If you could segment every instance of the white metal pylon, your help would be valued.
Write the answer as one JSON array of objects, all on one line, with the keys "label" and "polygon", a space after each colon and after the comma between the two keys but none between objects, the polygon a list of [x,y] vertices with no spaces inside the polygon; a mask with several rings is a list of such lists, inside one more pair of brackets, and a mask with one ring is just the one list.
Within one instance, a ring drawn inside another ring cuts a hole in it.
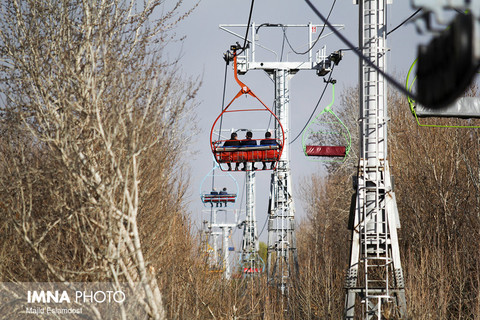
[{"label": "white metal pylon", "polygon": [[[361,319],[386,319],[388,314],[395,314],[404,320],[406,314],[406,306],[403,273],[401,265],[397,233],[400,226],[394,191],[391,181],[387,157],[387,85],[382,75],[373,67],[360,59],[360,152],[353,227],[349,268],[347,272],[346,286],[345,319],[358,319],[358,314],[361,314]],[[359,19],[360,23],[359,44],[363,54],[379,68],[384,71],[386,67],[386,8],[387,0],[359,0]]]}]

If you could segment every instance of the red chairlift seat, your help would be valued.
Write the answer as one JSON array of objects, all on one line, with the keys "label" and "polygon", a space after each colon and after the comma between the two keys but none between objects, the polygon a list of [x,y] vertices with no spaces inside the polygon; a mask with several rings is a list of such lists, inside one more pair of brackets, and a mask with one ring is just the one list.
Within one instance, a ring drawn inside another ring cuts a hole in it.
[{"label": "red chairlift seat", "polygon": [[320,146],[306,145],[306,147],[305,152],[307,156],[313,156],[334,157],[345,157],[346,155],[346,147],[344,146]]},{"label": "red chairlift seat", "polygon": [[277,144],[273,145],[264,145],[242,146],[221,146],[223,143],[223,141],[215,141],[214,153],[215,157],[218,163],[229,163],[252,162],[271,162],[278,161],[280,158],[282,148]]}]

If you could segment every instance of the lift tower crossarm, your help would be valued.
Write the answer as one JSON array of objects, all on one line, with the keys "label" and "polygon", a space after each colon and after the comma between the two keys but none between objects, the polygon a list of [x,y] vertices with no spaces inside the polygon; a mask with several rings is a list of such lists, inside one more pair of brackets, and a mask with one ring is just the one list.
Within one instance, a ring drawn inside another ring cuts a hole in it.
[{"label": "lift tower crossarm", "polygon": [[[315,41],[318,41],[325,38],[334,32],[323,33],[319,38],[314,40],[314,35],[324,28],[329,28],[325,25],[315,24],[310,23],[306,24],[262,24],[257,27],[255,23],[251,24],[252,33],[252,39],[246,39],[249,47],[248,50],[245,50],[245,62],[248,63],[248,70],[261,69],[283,69],[292,70],[296,69],[301,70],[313,70],[318,62],[313,59],[313,50],[308,50],[308,61],[299,62],[294,62],[292,66],[290,62],[278,62],[278,54],[273,50],[261,44],[256,40],[256,36],[260,27],[300,28],[308,28],[308,43],[303,47],[307,49],[311,48]],[[267,51],[275,55],[274,62],[258,62],[256,59],[256,55],[257,47]],[[222,24],[218,27],[224,31],[233,35],[243,40],[244,36],[237,33],[231,30],[233,28],[246,28],[247,24]],[[344,29],[346,25],[340,24],[332,24],[332,26],[338,30]],[[247,71],[240,65],[239,68],[239,73],[243,73]],[[264,64],[268,63],[269,67],[264,68]],[[296,63],[299,66],[295,66]]]}]

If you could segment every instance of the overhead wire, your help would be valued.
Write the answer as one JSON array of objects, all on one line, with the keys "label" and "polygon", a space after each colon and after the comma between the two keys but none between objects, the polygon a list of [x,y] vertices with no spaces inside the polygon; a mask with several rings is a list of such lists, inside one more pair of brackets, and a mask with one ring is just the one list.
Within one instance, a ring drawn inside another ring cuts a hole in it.
[{"label": "overhead wire", "polygon": [[331,81],[335,65],[336,64],[334,64],[330,73],[329,76],[328,80],[326,80],[326,83],[322,92],[319,99],[318,100],[316,105],[310,116],[306,122],[304,126],[298,134],[289,144],[291,144],[295,142],[301,135],[314,115],[323,98],[329,83]]},{"label": "overhead wire", "polygon": [[246,32],[244,39],[244,43],[242,49],[242,50],[238,55],[244,52],[247,47],[248,36],[251,20],[252,15],[253,11],[254,4],[254,0],[252,0],[250,10],[249,15]]},{"label": "overhead wire", "polygon": [[389,35],[395,31],[403,25],[410,20],[416,15],[423,10],[420,8],[411,15],[399,24],[394,28],[388,32],[387,33],[386,35],[388,36]]},{"label": "overhead wire", "polygon": [[[256,28],[256,30],[258,34],[258,30],[262,27],[269,26],[281,26],[282,28],[283,36],[282,49],[282,53],[280,57],[280,62],[282,59],[284,43],[286,41],[291,50],[296,54],[300,55],[304,55],[310,52],[315,46],[321,37],[326,27],[326,25],[323,26],[322,29],[314,42],[307,50],[303,52],[299,52],[294,49],[289,40],[287,36],[286,31],[287,28],[282,24],[263,23]],[[334,0],[331,7],[328,15],[327,18],[329,18],[335,6],[336,2],[336,0]]]},{"label": "overhead wire", "polygon": [[[310,48],[303,52],[297,52],[292,46],[286,34],[286,28],[282,27],[284,38],[292,51],[296,54],[300,55],[304,55],[310,52],[317,43],[322,35],[325,29],[326,26],[325,23],[317,38],[314,42],[310,47]],[[328,20],[335,6],[336,2],[336,0],[334,0],[331,7],[327,17]]]},{"label": "overhead wire", "polygon": [[261,231],[260,232],[257,238],[260,238],[264,231],[267,223],[268,221],[268,217],[267,217]]},{"label": "overhead wire", "polygon": [[[228,70],[227,65],[228,67],[228,62],[226,62],[225,66],[224,77],[223,92],[222,97],[221,112],[223,112],[225,105],[226,86],[227,82],[227,76]],[[223,119],[223,115],[220,120],[220,124],[219,126],[220,128],[218,136],[218,140],[220,140],[221,131]]]},{"label": "overhead wire", "polygon": [[[228,70],[227,65],[228,67],[228,62],[226,62],[225,67],[224,78],[223,91],[222,98],[221,111],[222,113],[224,108],[225,102],[226,88],[227,80],[227,76]],[[218,136],[217,140],[220,140],[221,136],[221,132],[223,119],[223,115],[220,120],[220,122]],[[215,172],[213,172],[212,175],[212,191],[214,187],[215,177]],[[213,163],[214,168],[216,166],[216,162],[214,158]]]},{"label": "overhead wire", "polygon": [[[387,36],[394,32],[402,26],[409,21],[424,9],[420,8],[412,14],[407,18],[405,19],[395,27],[391,30],[387,32]],[[347,51],[365,49],[363,48],[355,47],[354,49],[348,48],[339,49],[342,51]]]}]

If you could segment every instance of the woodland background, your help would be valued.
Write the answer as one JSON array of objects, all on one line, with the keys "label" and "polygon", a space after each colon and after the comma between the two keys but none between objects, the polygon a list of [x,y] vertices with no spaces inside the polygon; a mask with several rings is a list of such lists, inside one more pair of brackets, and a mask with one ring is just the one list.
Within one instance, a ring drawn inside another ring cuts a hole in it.
[{"label": "woodland background", "polygon": [[[225,281],[219,276],[207,272],[198,239],[192,232],[186,209],[185,189],[189,181],[181,159],[189,158],[179,146],[190,138],[184,132],[196,132],[190,126],[198,82],[181,78],[174,72],[178,61],[167,61],[163,54],[165,47],[176,40],[170,30],[191,11],[182,8],[180,2],[154,20],[151,15],[162,8],[163,1],[148,1],[141,5],[126,1],[3,1],[0,6],[0,97],[0,282],[138,282],[143,285],[135,291],[145,316],[156,319],[341,319],[343,311],[345,271],[348,265],[350,233],[347,228],[358,141],[354,136],[352,155],[344,164],[327,166],[328,174],[311,176],[303,185],[308,218],[300,224],[297,234],[300,275],[288,299],[288,314],[279,309],[275,290],[267,287],[263,277],[251,281],[239,279]],[[478,129],[432,128],[418,126],[410,113],[406,99],[390,89],[389,99],[390,120],[389,153],[402,227],[399,233],[409,315],[410,319],[480,319],[480,140]],[[357,132],[358,89],[350,88],[341,98],[342,117],[352,119],[349,124],[352,133]],[[473,120],[435,120],[446,125]],[[474,86],[467,95],[478,95]]]}]

